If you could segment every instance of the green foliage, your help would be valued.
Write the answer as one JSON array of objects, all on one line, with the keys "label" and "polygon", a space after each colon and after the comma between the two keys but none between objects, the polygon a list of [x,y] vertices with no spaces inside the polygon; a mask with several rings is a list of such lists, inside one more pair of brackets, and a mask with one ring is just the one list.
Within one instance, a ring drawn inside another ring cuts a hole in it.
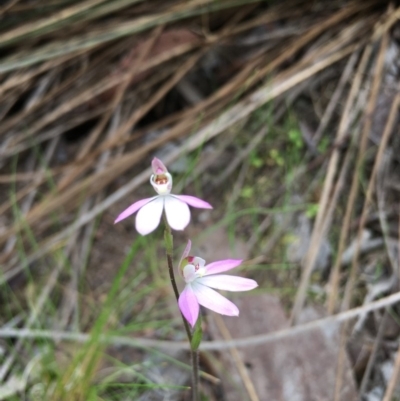
[{"label": "green foliage", "polygon": [[244,186],[241,191],[241,197],[246,198],[252,198],[254,193],[254,188],[250,186]]},{"label": "green foliage", "polygon": [[295,128],[291,128],[288,132],[289,141],[290,141],[294,148],[295,149],[299,150],[303,148],[303,141],[301,133],[299,129]]},{"label": "green foliage", "polygon": [[318,210],[319,204],[317,203],[313,204],[308,204],[308,205],[305,212],[306,216],[311,219],[316,217]]},{"label": "green foliage", "polygon": [[273,163],[280,167],[284,166],[285,164],[285,160],[282,153],[277,149],[275,148],[271,149],[270,148],[269,155],[271,160],[272,158]]},{"label": "green foliage", "polygon": [[196,322],[192,336],[191,347],[191,348],[193,351],[197,351],[200,345],[202,338],[203,335],[201,319],[201,314],[199,314],[199,316]]},{"label": "green foliage", "polygon": [[264,165],[264,161],[262,157],[257,154],[257,152],[253,151],[250,154],[250,165],[258,169]]}]

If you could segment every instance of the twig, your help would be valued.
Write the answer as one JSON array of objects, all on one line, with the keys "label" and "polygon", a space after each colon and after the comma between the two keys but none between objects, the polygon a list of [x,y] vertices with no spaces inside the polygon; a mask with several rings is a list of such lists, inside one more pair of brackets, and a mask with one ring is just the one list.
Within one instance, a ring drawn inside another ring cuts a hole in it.
[{"label": "twig", "polygon": [[[385,150],[395,122],[398,114],[398,109],[400,102],[400,94],[397,94],[393,101],[378,150],[373,168],[368,185],[364,203],[359,223],[356,246],[348,279],[346,285],[343,300],[341,306],[341,310],[345,310],[349,308],[351,304],[351,298],[358,268],[358,261],[362,235],[365,225],[368,211],[372,197],[373,190],[375,186],[375,181],[378,170],[382,160],[383,154]],[[338,360],[338,369],[340,373],[343,368],[344,355],[345,351],[345,334],[346,328],[343,328],[341,335],[341,345]],[[341,374],[339,373],[336,384],[335,395],[335,400],[338,400],[341,386]]]},{"label": "twig", "polygon": [[[349,310],[304,324],[290,327],[270,333],[244,338],[225,341],[203,341],[200,346],[200,350],[223,350],[235,347],[242,347],[257,346],[279,340],[285,338],[294,337],[302,333],[325,327],[327,325],[338,324],[355,318],[361,314],[370,312],[387,307],[400,302],[400,292],[391,295],[363,306]],[[0,338],[43,339],[51,339],[54,341],[59,341],[63,340],[83,343],[91,340],[90,334],[83,333],[42,330],[5,328],[0,328]],[[190,346],[189,342],[179,342],[117,336],[102,336],[101,339],[104,343],[116,346],[127,346],[135,348],[142,348],[153,347],[158,349],[173,350],[179,350],[184,349],[189,350]]]},{"label": "twig", "polygon": [[398,383],[398,379],[400,371],[400,347],[399,347],[394,365],[394,368],[384,396],[383,401],[390,401],[393,399],[392,396],[396,386]]},{"label": "twig", "polygon": [[324,131],[328,125],[338,104],[341,97],[346,84],[348,81],[352,73],[356,63],[360,51],[355,51],[349,58],[345,68],[334,92],[327,106],[317,129],[313,137],[314,144],[317,146],[322,135]]},{"label": "twig", "polygon": [[[246,389],[251,401],[260,401],[253,383],[248,373],[241,357],[236,347],[229,348],[229,350],[232,357],[235,362],[237,368],[241,377],[243,383]],[[217,325],[219,330],[223,337],[226,341],[232,340],[232,337],[222,318],[218,314],[214,314],[214,319]]]},{"label": "twig", "polygon": [[388,314],[387,310],[385,310],[383,317],[381,321],[377,335],[375,339],[371,354],[369,355],[367,366],[364,372],[363,376],[359,390],[359,393],[362,397],[366,391],[368,383],[374,364],[376,360],[377,352],[381,344],[386,325]]},{"label": "twig", "polygon": [[[322,191],[321,198],[318,205],[318,211],[307,254],[306,255],[301,279],[292,310],[290,319],[290,323],[294,324],[302,308],[305,301],[308,283],[316,261],[323,235],[322,231],[326,212],[330,199],[330,195],[339,160],[340,150],[335,148],[331,156]],[[364,57],[361,62],[346,102],[345,108],[340,122],[336,137],[336,142],[339,143],[343,140],[349,126],[350,120],[350,115],[361,81],[362,73],[368,59]]]},{"label": "twig", "polygon": [[375,181],[378,170],[390,136],[392,132],[397,115],[400,102],[400,94],[397,94],[394,99],[392,104],[382,137],[375,160],[368,186],[362,212],[359,223],[356,249],[354,253],[349,278],[347,282],[344,296],[342,304],[342,310],[346,309],[350,306],[351,297],[358,265],[358,260],[362,234],[365,224],[367,216],[367,212],[371,202],[373,190],[375,186]]}]

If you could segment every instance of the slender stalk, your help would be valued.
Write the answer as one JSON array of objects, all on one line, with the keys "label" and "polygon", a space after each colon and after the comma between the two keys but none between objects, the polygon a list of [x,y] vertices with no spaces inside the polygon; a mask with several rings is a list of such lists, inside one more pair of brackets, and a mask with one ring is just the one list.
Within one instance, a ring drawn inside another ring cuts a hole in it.
[{"label": "slender stalk", "polygon": [[[182,314],[181,314],[187,336],[191,347],[192,375],[192,401],[200,401],[199,392],[199,357],[197,349],[193,349],[192,342],[192,334],[188,323]],[[165,213],[163,213],[163,216],[165,224],[164,240],[165,242],[166,253],[168,268],[170,279],[177,302],[178,302],[179,298],[179,294],[176,283],[173,264],[173,238],[170,227],[166,218]]]},{"label": "slender stalk", "polygon": [[[179,294],[175,279],[173,263],[173,238],[170,227],[166,219],[165,214],[163,214],[165,225],[165,231],[164,236],[166,251],[167,262],[170,279],[177,303],[179,299]],[[187,321],[182,314],[181,314],[187,335],[189,341],[191,344],[192,338],[191,331]]]},{"label": "slender stalk", "polygon": [[200,401],[199,393],[198,388],[199,390],[199,354],[198,350],[195,350],[191,349],[192,372],[192,401]]}]

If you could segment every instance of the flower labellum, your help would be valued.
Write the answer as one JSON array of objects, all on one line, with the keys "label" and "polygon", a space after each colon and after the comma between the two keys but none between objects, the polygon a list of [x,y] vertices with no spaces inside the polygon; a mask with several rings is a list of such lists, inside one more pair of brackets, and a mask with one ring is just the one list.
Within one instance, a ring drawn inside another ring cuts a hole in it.
[{"label": "flower labellum", "polygon": [[119,215],[113,224],[118,223],[138,211],[136,218],[136,228],[139,233],[143,235],[147,235],[156,229],[160,222],[163,210],[165,209],[166,216],[169,226],[175,230],[182,230],[190,223],[190,214],[189,205],[196,208],[212,209],[212,206],[207,202],[195,197],[187,195],[175,195],[171,194],[173,180],[171,175],[160,159],[154,158],[152,162],[152,167],[153,173],[150,178],[150,183],[158,194],[157,196],[140,200],[132,204]]},{"label": "flower labellum", "polygon": [[212,289],[232,291],[247,291],[255,288],[259,285],[253,280],[236,276],[216,274],[230,270],[240,265],[243,260],[231,259],[218,261],[205,265],[205,260],[199,257],[188,256],[190,251],[191,244],[190,239],[180,261],[179,270],[181,275],[185,281],[186,285],[179,298],[179,307],[183,315],[193,328],[199,316],[199,304],[222,315],[235,316],[239,316],[239,310],[232,302]]}]

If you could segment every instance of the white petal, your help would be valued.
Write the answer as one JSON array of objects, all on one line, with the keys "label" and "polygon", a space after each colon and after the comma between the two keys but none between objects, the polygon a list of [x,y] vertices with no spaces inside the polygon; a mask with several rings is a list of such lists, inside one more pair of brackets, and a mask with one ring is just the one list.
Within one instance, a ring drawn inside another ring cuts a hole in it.
[{"label": "white petal", "polygon": [[234,291],[246,291],[251,290],[257,287],[258,285],[254,280],[241,277],[237,276],[223,275],[211,275],[209,276],[205,276],[196,280],[199,283],[209,287],[221,290]]},{"label": "white petal", "polygon": [[167,220],[170,226],[175,230],[182,230],[189,224],[190,220],[190,211],[188,205],[184,202],[174,197],[170,196],[165,196],[165,209]]},{"label": "white petal", "polygon": [[183,270],[183,276],[187,284],[188,283],[189,283],[196,279],[197,275],[195,266],[193,264],[189,264],[185,266]]},{"label": "white petal", "polygon": [[238,308],[229,300],[210,288],[203,285],[197,282],[197,280],[191,283],[191,286],[200,305],[223,315],[234,316],[238,316],[239,312]]},{"label": "white petal", "polygon": [[156,197],[154,200],[148,203],[141,208],[138,212],[136,218],[136,228],[139,233],[143,235],[147,235],[148,234],[156,229],[160,222],[161,217],[163,209],[164,201],[164,197]]}]

